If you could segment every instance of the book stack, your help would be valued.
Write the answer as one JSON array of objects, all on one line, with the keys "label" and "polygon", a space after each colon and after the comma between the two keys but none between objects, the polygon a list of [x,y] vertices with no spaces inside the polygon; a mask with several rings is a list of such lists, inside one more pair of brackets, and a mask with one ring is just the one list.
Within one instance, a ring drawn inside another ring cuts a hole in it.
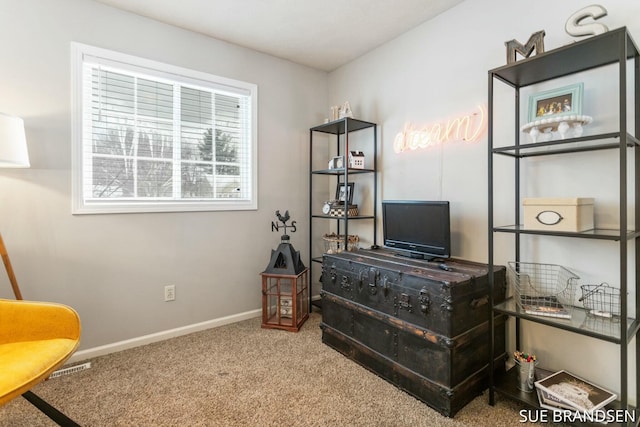
[{"label": "book stack", "polygon": [[578,411],[583,413],[592,414],[617,398],[616,394],[595,385],[564,370],[561,370],[535,382],[536,389],[541,407],[557,411]]},{"label": "book stack", "polygon": [[521,306],[527,314],[531,314],[541,316],[569,319],[571,318],[571,314],[567,308],[554,296],[535,296],[521,295],[520,298]]}]

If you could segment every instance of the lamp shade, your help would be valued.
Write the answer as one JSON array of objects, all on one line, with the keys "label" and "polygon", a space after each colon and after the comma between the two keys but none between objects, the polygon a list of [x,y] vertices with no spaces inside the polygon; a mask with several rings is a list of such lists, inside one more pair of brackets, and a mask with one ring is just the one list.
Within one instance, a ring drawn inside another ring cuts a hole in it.
[{"label": "lamp shade", "polygon": [[5,168],[25,168],[30,166],[23,119],[0,113],[0,167]]}]

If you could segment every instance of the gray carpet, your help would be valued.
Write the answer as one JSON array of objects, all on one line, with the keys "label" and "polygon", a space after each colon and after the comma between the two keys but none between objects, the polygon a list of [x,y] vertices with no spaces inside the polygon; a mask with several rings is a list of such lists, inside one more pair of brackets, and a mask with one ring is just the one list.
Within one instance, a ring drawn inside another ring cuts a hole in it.
[{"label": "gray carpet", "polygon": [[[423,403],[376,376],[322,343],[319,325],[322,315],[314,312],[299,333],[261,329],[257,318],[93,359],[91,369],[49,380],[36,386],[33,391],[84,426],[401,426],[519,426],[518,406],[498,395],[496,406],[490,407],[485,392],[460,411],[453,419],[442,416]],[[50,426],[56,425],[24,399],[18,397],[0,409],[0,426]]]}]

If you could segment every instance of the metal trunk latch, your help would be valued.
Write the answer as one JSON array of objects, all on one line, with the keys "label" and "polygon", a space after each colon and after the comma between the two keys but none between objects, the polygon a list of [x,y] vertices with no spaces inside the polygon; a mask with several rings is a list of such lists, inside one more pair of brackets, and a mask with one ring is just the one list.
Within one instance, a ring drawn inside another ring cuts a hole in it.
[{"label": "metal trunk latch", "polygon": [[401,293],[395,302],[396,312],[398,308],[399,309],[403,309],[409,311],[407,312],[412,312],[412,306],[410,303],[410,295],[409,295],[405,293]]},{"label": "metal trunk latch", "polygon": [[382,280],[380,285],[383,290],[384,295],[387,296],[388,292],[390,288],[391,287],[389,283],[391,280],[386,274],[382,279]]},{"label": "metal trunk latch", "polygon": [[368,280],[369,292],[372,294],[370,295],[374,295],[378,292],[376,287],[379,275],[379,272],[374,268],[369,268],[368,273]]},{"label": "metal trunk latch", "polygon": [[427,314],[429,310],[431,301],[427,291],[426,287],[424,287],[420,290],[418,300],[420,304],[420,310],[425,314]]},{"label": "metal trunk latch", "polygon": [[351,291],[351,281],[349,276],[343,275],[341,279],[341,283],[340,285],[342,289],[349,291]]},{"label": "metal trunk latch", "polygon": [[330,274],[331,280],[334,284],[336,281],[337,277],[337,273],[335,264],[332,264],[330,268]]}]

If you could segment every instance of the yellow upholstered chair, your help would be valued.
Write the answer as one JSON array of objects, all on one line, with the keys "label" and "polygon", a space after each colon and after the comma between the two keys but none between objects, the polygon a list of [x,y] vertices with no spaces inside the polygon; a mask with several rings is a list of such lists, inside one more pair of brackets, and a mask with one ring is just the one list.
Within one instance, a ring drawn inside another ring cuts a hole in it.
[{"label": "yellow upholstered chair", "polygon": [[60,425],[75,425],[68,418],[28,390],[45,380],[69,358],[78,347],[81,329],[79,317],[73,309],[64,305],[50,303],[0,299],[0,406],[14,398],[23,395],[28,400]]},{"label": "yellow upholstered chair", "polygon": [[71,356],[79,345],[81,329],[79,316],[73,309],[61,304],[43,302],[23,301],[11,269],[4,245],[0,235],[0,254],[5,262],[17,300],[0,299],[0,406],[21,395],[61,426],[78,426],[75,422],[29,390],[36,385],[45,380]]}]

